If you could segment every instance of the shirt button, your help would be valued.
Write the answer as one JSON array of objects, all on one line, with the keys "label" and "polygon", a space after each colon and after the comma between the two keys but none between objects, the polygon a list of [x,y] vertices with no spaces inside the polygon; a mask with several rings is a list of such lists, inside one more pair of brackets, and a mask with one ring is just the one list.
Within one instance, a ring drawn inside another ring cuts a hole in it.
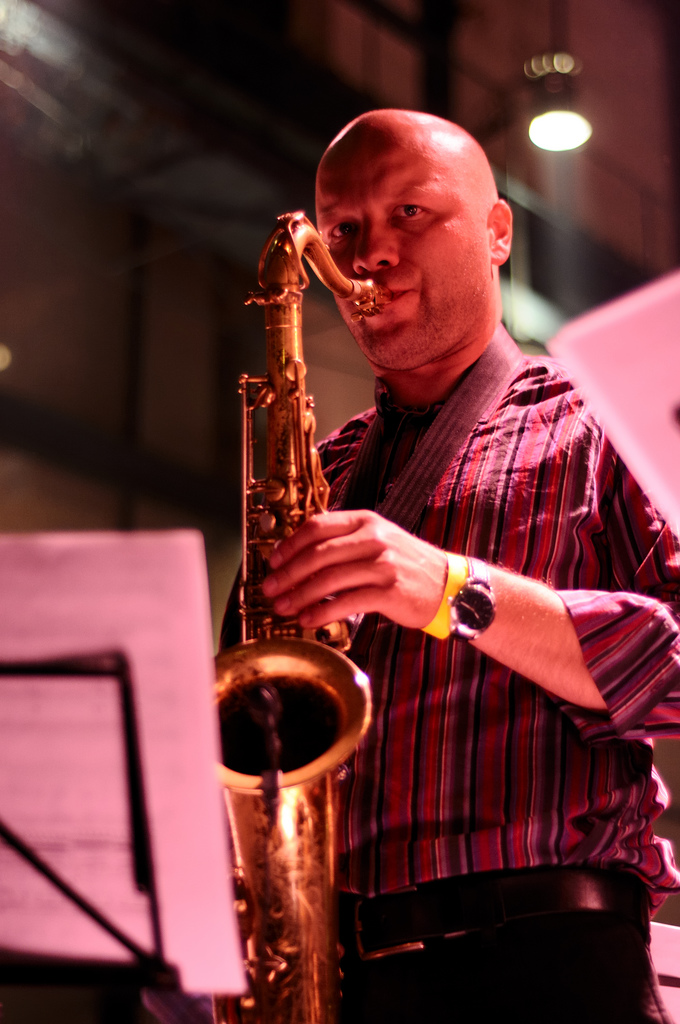
[{"label": "shirt button", "polygon": [[338,766],[337,771],[337,777],[339,782],[342,783],[346,781],[350,776],[350,769],[348,765],[343,763]]}]

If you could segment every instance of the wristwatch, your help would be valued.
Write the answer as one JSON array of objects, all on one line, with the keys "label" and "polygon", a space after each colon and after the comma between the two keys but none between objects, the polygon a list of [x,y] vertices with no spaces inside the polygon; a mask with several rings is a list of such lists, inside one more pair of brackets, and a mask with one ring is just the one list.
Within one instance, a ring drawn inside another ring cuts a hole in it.
[{"label": "wristwatch", "polygon": [[489,627],[494,618],[496,605],[490,581],[488,566],[484,562],[468,558],[468,573],[466,581],[456,595],[448,599],[450,611],[450,635],[459,639],[474,640]]}]

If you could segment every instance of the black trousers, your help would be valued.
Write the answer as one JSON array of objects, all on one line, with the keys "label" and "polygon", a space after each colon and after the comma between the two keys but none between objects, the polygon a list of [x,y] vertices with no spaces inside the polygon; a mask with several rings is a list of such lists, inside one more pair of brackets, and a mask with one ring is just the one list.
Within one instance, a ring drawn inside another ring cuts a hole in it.
[{"label": "black trousers", "polygon": [[642,928],[611,913],[577,912],[533,917],[508,923],[483,936],[479,934],[430,941],[424,951],[408,952],[370,961],[361,961],[351,940],[345,935],[346,952],[342,962],[343,974],[342,1024],[499,1024],[509,1022],[526,1024],[673,1024],[663,1004]]}]

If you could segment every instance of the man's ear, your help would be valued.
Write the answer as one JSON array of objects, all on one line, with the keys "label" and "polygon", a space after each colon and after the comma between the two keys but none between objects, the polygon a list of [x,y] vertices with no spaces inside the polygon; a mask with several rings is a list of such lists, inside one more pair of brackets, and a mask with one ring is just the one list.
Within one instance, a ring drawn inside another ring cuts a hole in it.
[{"label": "man's ear", "polygon": [[492,264],[498,266],[506,262],[510,254],[512,235],[512,212],[506,200],[498,199],[493,206],[488,219],[488,226],[490,249]]}]

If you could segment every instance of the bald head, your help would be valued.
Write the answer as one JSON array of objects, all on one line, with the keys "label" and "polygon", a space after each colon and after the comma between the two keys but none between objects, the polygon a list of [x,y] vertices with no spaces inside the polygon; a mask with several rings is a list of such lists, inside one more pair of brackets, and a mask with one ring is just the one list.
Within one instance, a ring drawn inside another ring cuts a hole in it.
[{"label": "bald head", "polygon": [[441,163],[440,175],[449,172],[459,182],[463,177],[469,201],[488,209],[499,198],[489,163],[482,148],[472,136],[458,125],[439,117],[414,111],[393,109],[379,109],[361,115],[346,126],[331,142],[320,161],[317,174],[317,212],[327,184],[337,175],[350,174],[359,165],[389,151],[400,150],[407,154],[433,157]]},{"label": "bald head", "polygon": [[389,289],[393,297],[379,316],[357,322],[352,319],[354,308],[349,300],[337,300],[342,314],[373,369],[401,399],[433,401],[481,353],[499,322],[501,310],[498,268],[508,257],[511,235],[511,213],[506,203],[499,199],[488,160],[478,143],[463,129],[443,119],[417,112],[385,109],[364,114],[349,124],[331,143],[320,162],[317,178],[317,225],[338,268],[349,278],[372,278]]}]

